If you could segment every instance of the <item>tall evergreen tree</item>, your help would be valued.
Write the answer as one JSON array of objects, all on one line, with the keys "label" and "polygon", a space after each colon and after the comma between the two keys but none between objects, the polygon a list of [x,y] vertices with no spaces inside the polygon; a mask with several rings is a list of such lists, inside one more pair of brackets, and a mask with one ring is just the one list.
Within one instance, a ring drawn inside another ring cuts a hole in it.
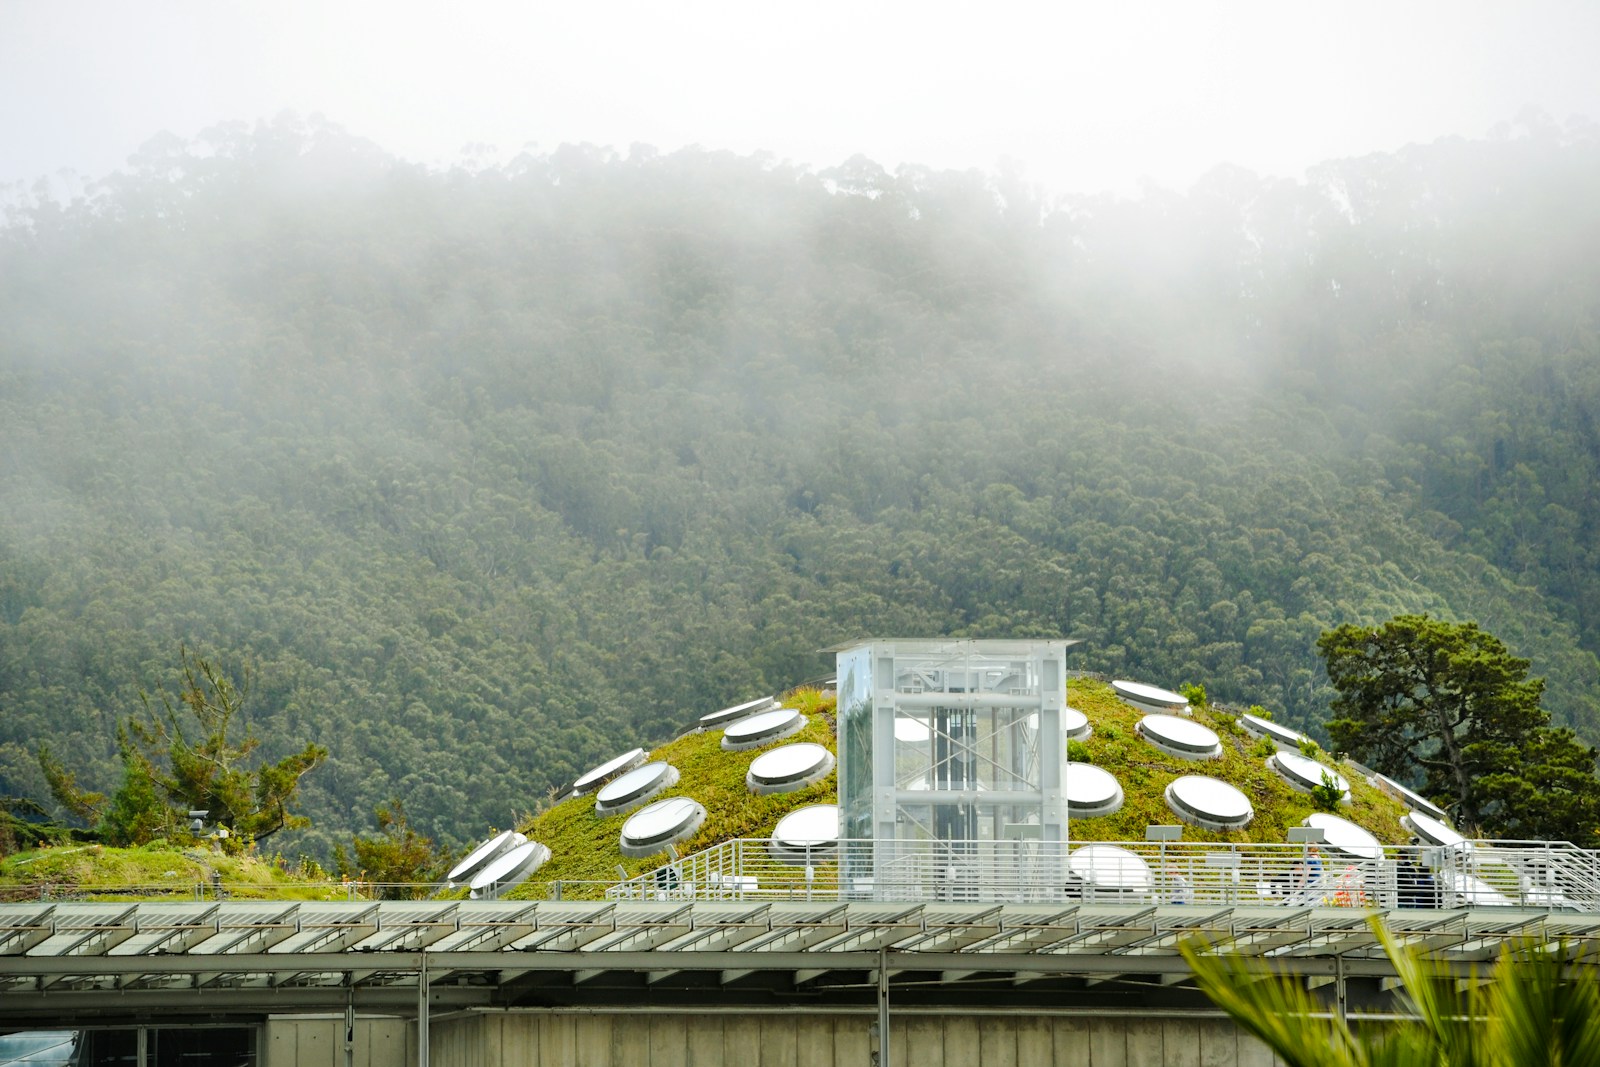
[{"label": "tall evergreen tree", "polygon": [[1600,782],[1595,775],[1595,750],[1579,744],[1571,731],[1554,729],[1540,704],[1544,681],[1528,677],[1530,661],[1512,655],[1500,640],[1471,623],[1451,623],[1420,615],[1400,615],[1375,628],[1346,624],[1324,632],[1317,644],[1336,693],[1328,728],[1334,744],[1386,774],[1421,785],[1422,791],[1448,807],[1461,825],[1495,836],[1549,837],[1590,844],[1600,837]]}]

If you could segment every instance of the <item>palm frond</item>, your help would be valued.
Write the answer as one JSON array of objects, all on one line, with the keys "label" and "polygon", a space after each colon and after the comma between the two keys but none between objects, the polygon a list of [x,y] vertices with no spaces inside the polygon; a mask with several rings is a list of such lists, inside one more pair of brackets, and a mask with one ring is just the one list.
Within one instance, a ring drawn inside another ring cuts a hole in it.
[{"label": "palm frond", "polygon": [[1326,1008],[1295,979],[1252,958],[1217,953],[1204,941],[1189,941],[1179,947],[1193,971],[1200,989],[1239,1025],[1260,1039],[1289,1067],[1346,1067],[1355,1062],[1356,1042],[1347,1025],[1327,1013]]}]

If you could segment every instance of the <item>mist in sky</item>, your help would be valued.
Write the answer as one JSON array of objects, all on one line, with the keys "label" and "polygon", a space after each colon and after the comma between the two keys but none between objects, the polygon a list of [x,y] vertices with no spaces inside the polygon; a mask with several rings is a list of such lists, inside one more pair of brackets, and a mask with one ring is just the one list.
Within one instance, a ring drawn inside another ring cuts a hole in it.
[{"label": "mist in sky", "polygon": [[341,0],[312,4],[0,0],[0,183],[28,182],[66,167],[93,179],[123,165],[140,144],[163,129],[186,139],[219,121],[268,119],[285,110],[320,114],[398,155],[427,163],[454,163],[469,145],[491,146],[490,159],[571,142],[671,150],[691,144],[827,167],[860,152],[882,164],[991,169],[1005,159],[1020,165],[1026,179],[1053,192],[1138,191],[1146,182],[1181,190],[1224,161],[1272,175],[1296,176],[1313,163],[1457,135],[1478,138],[1532,106],[1556,120],[1600,117],[1600,5],[1589,2],[1262,3],[859,4],[469,2],[455,6]]}]

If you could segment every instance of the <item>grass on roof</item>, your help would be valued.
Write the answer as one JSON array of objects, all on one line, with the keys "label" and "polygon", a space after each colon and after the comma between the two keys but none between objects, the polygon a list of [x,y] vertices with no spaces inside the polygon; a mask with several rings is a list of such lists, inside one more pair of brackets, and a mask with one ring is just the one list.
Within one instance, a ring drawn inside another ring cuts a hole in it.
[{"label": "grass on roof", "polygon": [[95,844],[58,846],[15,853],[0,861],[0,886],[13,887],[13,895],[38,896],[69,894],[77,899],[187,896],[197,891],[208,895],[218,878],[230,896],[238,898],[305,899],[340,899],[343,895],[339,888],[324,881],[316,884],[275,862],[254,853],[231,855],[202,848],[158,842],[141,847],[119,848]]},{"label": "grass on roof", "polygon": [[[1265,764],[1274,747],[1249,736],[1237,724],[1235,714],[1211,708],[1196,708],[1194,719],[1216,731],[1224,744],[1221,760],[1191,761],[1166,756],[1137,735],[1135,727],[1144,714],[1122,702],[1104,682],[1074,678],[1069,687],[1069,702],[1088,716],[1094,732],[1086,744],[1092,762],[1113,774],[1125,790],[1125,807],[1111,816],[1072,820],[1073,840],[1143,841],[1147,825],[1179,822],[1164,801],[1164,788],[1178,777],[1197,774],[1221,778],[1245,792],[1256,812],[1251,825],[1239,831],[1218,832],[1185,825],[1184,840],[1202,842],[1284,842],[1288,831],[1317,809],[1310,796],[1292,788]],[[801,733],[755,750],[729,753],[720,749],[721,730],[694,731],[651,751],[650,760],[665,760],[681,771],[678,784],[652,800],[688,795],[707,808],[707,819],[696,837],[677,846],[684,857],[728,839],[769,837],[784,814],[807,804],[837,802],[837,773],[793,794],[751,795],[744,778],[752,759],[778,745],[810,740],[836,752],[834,695],[807,688],[785,696],[783,704],[800,709],[810,720]],[[526,821],[517,829],[552,848],[552,859],[528,882],[507,894],[512,898],[543,898],[551,893],[551,882],[611,883],[653,870],[669,861],[665,853],[641,859],[622,857],[619,846],[620,831],[630,812],[609,816],[595,814],[593,794],[568,798]],[[1362,825],[1384,843],[1399,844],[1408,838],[1398,819],[1407,809],[1347,769],[1342,770],[1351,787],[1351,804],[1340,806],[1337,815]],[[600,886],[563,886],[564,897],[597,896]],[[1332,769],[1332,758],[1321,752],[1318,757]]]},{"label": "grass on roof", "polygon": [[[760,748],[733,753],[721,750],[721,729],[690,732],[649,752],[649,760],[665,760],[680,771],[679,783],[652,799],[652,803],[677,796],[689,796],[707,808],[707,817],[697,836],[677,846],[681,855],[689,855],[723,840],[744,837],[769,837],[784,814],[809,804],[836,802],[836,771],[817,783],[795,792],[760,796],[750,793],[745,780],[750,763],[763,752],[784,743],[815,742],[835,752],[834,696],[815,689],[799,689],[784,696],[782,704],[799,710],[809,721],[799,733]],[[645,858],[626,858],[620,853],[620,830],[633,811],[607,816],[595,814],[593,792],[561,801],[517,827],[520,831],[550,847],[553,857],[527,882],[507,895],[511,898],[541,898],[549,894],[548,882],[601,881],[610,884],[657,868],[669,860],[665,853]]]}]

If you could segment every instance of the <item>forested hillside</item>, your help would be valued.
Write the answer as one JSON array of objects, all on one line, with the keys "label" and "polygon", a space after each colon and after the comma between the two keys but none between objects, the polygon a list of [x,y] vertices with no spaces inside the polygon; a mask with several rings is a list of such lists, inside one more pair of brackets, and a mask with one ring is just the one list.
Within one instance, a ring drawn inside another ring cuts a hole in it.
[{"label": "forested hillside", "polygon": [[116,720],[140,709],[138,691],[172,684],[183,645],[254,677],[247,710],[269,756],[317,742],[331,755],[303,784],[314,828],[286,846],[324,852],[397,796],[418,826],[447,844],[479,836],[612,751],[669,736],[702,712],[830,671],[826,648],[862,635],[1084,636],[1081,667],[1207,690],[1319,730],[1330,698],[1313,646],[1323,628],[1416,611],[1479,621],[1549,679],[1545,706],[1593,743],[1600,735],[1600,360],[1600,133],[1530,123],[1483,142],[1452,141],[1327,164],[1299,183],[1221,169],[1187,194],[1046,201],[1015,176],[883,169],[860,157],[824,173],[731,154],[567,147],[491,169],[434,171],[399,162],[336,127],[284,120],[158,142],[83,200],[16,203],[0,236],[0,793],[46,794],[32,752],[43,739],[90,784],[113,785]]}]

